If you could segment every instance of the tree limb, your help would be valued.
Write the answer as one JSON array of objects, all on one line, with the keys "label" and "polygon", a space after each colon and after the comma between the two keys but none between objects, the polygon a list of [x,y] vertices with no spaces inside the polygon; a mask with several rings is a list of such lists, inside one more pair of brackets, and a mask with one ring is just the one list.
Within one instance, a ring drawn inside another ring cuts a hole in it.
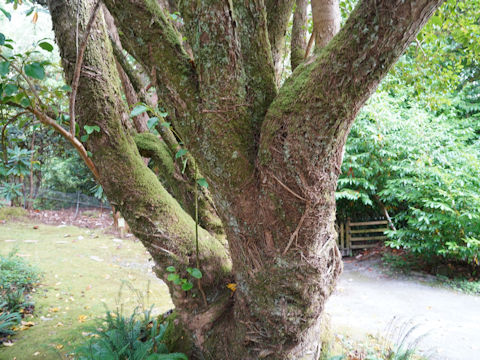
[{"label": "tree limb", "polygon": [[97,181],[97,183],[100,179],[100,175],[93,162],[82,143],[73,135],[59,124],[53,119],[47,115],[35,108],[31,107],[27,109],[38,118],[38,120],[45,125],[52,127],[56,131],[72,144],[79,154],[84,162],[90,170]]},{"label": "tree limb", "polygon": [[185,51],[179,39],[179,34],[165,15],[161,7],[156,1],[148,0],[135,1],[131,0],[122,1],[106,0],[105,4],[116,22],[116,26],[121,29],[120,36],[123,47],[148,71],[154,70],[164,92],[164,101],[168,103],[169,107],[177,110],[179,114],[193,113],[195,108],[198,104],[197,99],[198,92],[197,87],[197,75],[188,55]]},{"label": "tree limb", "polygon": [[296,5],[293,18],[291,41],[291,51],[290,55],[292,72],[304,59],[307,45],[307,12],[308,0],[296,0]]},{"label": "tree limb", "polygon": [[313,33],[315,37],[315,43],[317,51],[326,46],[333,37],[340,29],[340,21],[341,19],[339,5],[339,0],[312,0],[311,3],[312,7],[313,27]]},{"label": "tree limb", "polygon": [[78,87],[83,60],[84,55],[89,35],[99,7],[101,3],[100,0],[98,0],[93,8],[89,21],[85,30],[83,39],[77,56],[74,74],[71,89],[72,87],[71,95],[69,101],[70,132],[75,137],[75,104]]},{"label": "tree limb", "polygon": [[277,80],[279,82],[285,47],[285,39],[288,22],[291,16],[295,0],[265,0],[265,4],[267,16],[268,33]]}]

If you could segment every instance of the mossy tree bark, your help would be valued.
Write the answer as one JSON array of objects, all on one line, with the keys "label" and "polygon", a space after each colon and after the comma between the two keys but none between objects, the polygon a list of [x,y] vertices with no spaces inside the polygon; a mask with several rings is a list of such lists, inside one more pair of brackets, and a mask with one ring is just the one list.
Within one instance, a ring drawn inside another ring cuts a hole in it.
[{"label": "mossy tree bark", "polygon": [[[440,4],[442,0],[364,0],[360,2],[343,28],[328,44],[305,63],[301,63],[278,91],[275,54],[278,50],[275,32],[283,27],[285,6],[291,15],[293,1],[183,1],[179,4],[190,55],[186,52],[177,30],[158,3],[152,0],[104,1],[119,28],[122,44],[148,71],[155,69],[157,91],[179,133],[207,179],[227,236],[228,245],[201,231],[201,264],[205,277],[202,281],[208,304],[171,286],[173,298],[185,326],[193,335],[197,348],[215,359],[295,359],[318,352],[319,328],[323,307],[342,268],[334,228],[335,206],[334,196],[345,141],[356,114],[384,76]],[[101,132],[90,137],[87,145],[101,174],[100,180],[110,201],[119,207],[133,230],[157,261],[157,273],[163,277],[167,266],[172,264],[181,269],[196,262],[193,247],[193,221],[164,189],[157,179],[143,163],[126,125],[128,112],[120,96],[120,86],[112,53],[101,15],[95,23],[87,50],[77,101],[78,121],[100,125]],[[75,35],[72,31],[77,0],[50,0],[50,7],[67,79],[71,79],[72,65],[75,61]],[[82,27],[87,21],[93,0],[82,0],[79,14]],[[224,286],[231,281],[236,281],[237,289],[232,297]]]},{"label": "mossy tree bark", "polygon": [[294,13],[292,26],[291,45],[290,56],[292,72],[305,58],[305,54],[307,46],[307,25],[307,12],[308,0],[296,0],[296,4]]}]

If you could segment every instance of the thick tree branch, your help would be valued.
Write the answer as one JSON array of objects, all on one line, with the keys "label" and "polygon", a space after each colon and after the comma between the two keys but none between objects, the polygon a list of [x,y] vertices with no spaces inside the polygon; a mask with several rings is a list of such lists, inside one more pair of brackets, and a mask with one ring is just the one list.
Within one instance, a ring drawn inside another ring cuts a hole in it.
[{"label": "thick tree branch", "polygon": [[72,85],[71,87],[72,89],[69,101],[70,132],[74,137],[76,132],[75,129],[75,104],[78,87],[83,60],[84,55],[91,29],[101,2],[98,0],[92,10],[89,21],[84,32],[84,36],[79,49],[75,65],[75,70],[73,76]]},{"label": "thick tree branch", "polygon": [[[104,17],[107,27],[107,31],[109,36],[116,61],[115,61],[125,97],[130,109],[136,104],[140,102],[138,94],[139,94],[140,90],[136,90],[130,77],[127,71],[133,72],[132,71],[125,57],[122,52],[121,45],[117,30],[114,23],[114,20],[105,7],[103,7]],[[145,112],[133,117],[133,121],[136,131],[140,133],[147,132],[149,131],[147,124],[149,118]]]},{"label": "thick tree branch", "polygon": [[186,116],[194,112],[198,103],[197,76],[191,60],[181,44],[178,33],[164,13],[160,5],[155,0],[143,0],[139,1],[129,0],[120,2],[111,0],[106,0],[105,4],[113,17],[120,32],[120,37],[123,47],[142,64],[147,71],[154,70],[162,87],[163,101],[168,103],[170,109],[174,109],[180,114]]},{"label": "thick tree branch", "polygon": [[282,65],[285,48],[285,39],[288,22],[292,14],[293,6],[296,0],[265,0],[265,3],[267,15],[268,33],[277,80],[278,82],[280,80],[280,76]]},{"label": "thick tree branch", "polygon": [[[198,207],[195,207],[195,185],[196,180],[194,174],[187,173],[183,173],[174,160],[174,156],[175,152],[172,153],[165,142],[153,134],[149,133],[142,133],[135,136],[135,142],[141,155],[152,159],[153,163],[153,169],[158,168],[158,173],[157,175],[166,189],[180,204],[185,211],[194,219],[197,210],[198,212],[200,226],[212,233],[223,234],[223,230],[221,221],[216,214],[209,197],[208,191],[202,191],[203,189],[198,193]],[[187,165],[193,170],[196,164],[192,163]]]},{"label": "thick tree branch", "polygon": [[277,93],[276,78],[274,65],[271,48],[269,44],[266,13],[263,1],[256,0],[247,2],[241,1],[233,1],[233,8],[238,36],[240,40],[240,44],[244,70],[246,79],[246,88],[247,92],[245,101],[249,104],[252,115],[252,121],[256,134],[256,138],[258,138],[260,126],[268,107],[273,100]]},{"label": "thick tree branch", "polygon": [[114,40],[110,37],[112,43],[112,47],[115,58],[118,62],[128,77],[133,88],[137,94],[140,94],[145,87],[146,86],[142,80],[140,74],[129,64],[127,59],[122,50]]},{"label": "thick tree branch", "polygon": [[[195,57],[193,61],[188,58],[180,44],[176,31],[164,16],[159,5],[151,0],[136,1],[130,0],[120,3],[107,0],[106,4],[121,31],[122,45],[147,69],[155,68],[158,81],[157,92],[183,140],[201,166],[201,171],[207,178],[212,187],[222,192],[224,196],[230,196],[235,184],[244,183],[253,175],[256,150],[255,137],[256,127],[252,126],[253,118],[250,106],[238,106],[245,103],[246,93],[245,75],[238,37],[236,33],[232,9],[227,1],[214,3],[186,1],[181,3],[186,35]],[[184,56],[180,58],[177,53],[171,54],[170,48],[164,45],[165,40],[176,44]],[[198,37],[197,33],[198,27],[204,29]],[[137,46],[140,38],[145,46]]]},{"label": "thick tree branch", "polygon": [[307,45],[307,12],[308,0],[296,0],[296,5],[294,13],[293,20],[291,42],[291,51],[290,55],[292,72],[304,59]]},{"label": "thick tree branch", "polygon": [[340,21],[341,19],[339,5],[339,0],[312,0],[311,2],[312,8],[313,26],[313,31],[315,39],[315,43],[317,51],[326,46],[333,37],[340,29]]},{"label": "thick tree branch", "polygon": [[[100,182],[111,203],[121,211],[134,233],[150,252],[158,265],[157,270],[159,274],[165,274],[165,267],[172,264],[180,271],[195,264],[195,223],[160,183],[154,173],[145,166],[132,137],[122,124],[129,113],[121,96],[121,90],[112,49],[100,15],[92,26],[92,31],[97,37],[97,42],[87,44],[84,63],[96,76],[87,77],[79,83],[77,106],[79,122],[99,125],[101,131],[90,135],[87,143],[93,154],[92,160],[100,173]],[[226,244],[210,235],[207,231],[200,229],[199,238],[199,245],[202,269],[205,275],[202,279],[202,285],[207,295],[208,300],[213,302],[218,294],[217,281],[225,282],[230,270],[230,259]],[[62,56],[67,59],[75,54],[75,37],[68,31],[75,20],[73,9],[77,0],[50,0],[49,5],[57,40]],[[184,291],[178,291],[173,284],[169,283],[173,291],[172,298],[177,305],[185,303],[196,304],[198,298],[185,297]],[[86,13],[93,5],[92,1],[83,1]],[[67,79],[71,77],[73,69],[66,66]],[[193,309],[188,307],[183,309],[188,312]],[[124,189],[136,189],[128,192]],[[203,306],[200,300],[198,305]]]}]

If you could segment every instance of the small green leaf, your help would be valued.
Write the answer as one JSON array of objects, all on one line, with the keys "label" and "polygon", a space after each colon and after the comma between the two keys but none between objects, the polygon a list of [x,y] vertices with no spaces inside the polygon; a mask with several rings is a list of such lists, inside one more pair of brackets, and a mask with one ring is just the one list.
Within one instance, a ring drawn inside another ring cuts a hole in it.
[{"label": "small green leaf", "polygon": [[192,283],[188,281],[183,284],[182,285],[182,290],[187,291],[191,290],[193,287],[193,283]]},{"label": "small green leaf", "polygon": [[149,110],[149,109],[150,108],[143,104],[141,104],[134,107],[131,112],[130,117],[134,117],[139,115]]},{"label": "small green leaf", "polygon": [[4,90],[5,95],[9,96],[13,94],[18,91],[18,87],[15,85],[11,84],[7,84],[4,89],[3,92]]},{"label": "small green leaf", "polygon": [[3,14],[7,17],[10,22],[11,20],[11,14],[9,12],[2,8],[0,8],[0,11],[4,13]]},{"label": "small green leaf", "polygon": [[61,88],[61,90],[66,91],[68,92],[72,90],[72,88],[68,85],[63,85]]},{"label": "small green leaf", "polygon": [[0,33],[0,45],[4,45],[5,41],[5,35],[2,33]]},{"label": "small green leaf", "polygon": [[30,77],[41,80],[44,79],[45,75],[45,71],[43,65],[37,62],[33,62],[33,63],[25,65],[24,68],[25,74]]},{"label": "small green leaf", "polygon": [[166,269],[166,271],[170,272],[174,272],[176,271],[175,267],[171,266],[168,266]]},{"label": "small green leaf", "polygon": [[23,107],[27,107],[31,105],[30,101],[28,97],[24,97],[20,102],[20,103]]},{"label": "small green leaf", "polygon": [[147,122],[147,127],[150,129],[154,128],[159,121],[160,120],[156,117],[154,117],[150,118]]},{"label": "small green leaf", "polygon": [[31,15],[35,9],[35,7],[33,6],[25,13],[25,17],[26,15],[27,17]]},{"label": "small green leaf", "polygon": [[42,42],[38,44],[40,45],[39,46],[43,49],[49,52],[52,52],[54,48],[50,43],[46,42]]},{"label": "small green leaf", "polygon": [[0,76],[8,75],[10,67],[10,62],[6,61],[0,63]]},{"label": "small green leaf", "polygon": [[166,112],[159,112],[158,115],[163,118],[167,117],[168,115],[168,113]]},{"label": "small green leaf", "polygon": [[89,136],[87,135],[82,135],[80,139],[82,142],[86,142],[87,141]]},{"label": "small green leaf", "polygon": [[93,133],[94,132],[100,132],[100,130],[99,126],[95,125],[93,126],[85,125],[84,128],[87,134],[89,135]]},{"label": "small green leaf", "polygon": [[179,275],[174,273],[172,273],[167,276],[167,280],[170,281],[177,282],[175,281],[179,280]]},{"label": "small green leaf", "polygon": [[205,178],[201,178],[197,179],[198,186],[199,184],[202,187],[208,188],[208,184]]},{"label": "small green leaf", "polygon": [[202,277],[202,273],[198,268],[194,268],[192,269],[191,270],[190,275],[195,278],[197,279],[201,279]]},{"label": "small green leaf", "polygon": [[186,153],[187,155],[187,150],[185,149],[179,149],[175,155],[176,160],[177,159],[185,155]]},{"label": "small green leaf", "polygon": [[171,124],[170,122],[163,122],[162,121],[161,126],[168,128],[170,128]]}]

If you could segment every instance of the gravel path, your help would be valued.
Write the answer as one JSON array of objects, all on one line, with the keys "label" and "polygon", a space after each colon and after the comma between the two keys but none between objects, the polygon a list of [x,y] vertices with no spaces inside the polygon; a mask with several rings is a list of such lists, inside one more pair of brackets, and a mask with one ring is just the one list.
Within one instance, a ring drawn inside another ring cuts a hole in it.
[{"label": "gravel path", "polygon": [[415,335],[427,334],[418,345],[420,352],[428,355],[429,359],[468,360],[480,360],[480,296],[467,295],[453,291],[422,284],[421,281],[404,278],[391,278],[377,269],[373,261],[345,262],[344,270],[336,290],[327,303],[326,312],[331,316],[332,329],[348,334],[354,338],[360,339],[368,334],[383,335],[397,332],[388,330],[391,324],[398,325],[410,321],[419,325]]}]

